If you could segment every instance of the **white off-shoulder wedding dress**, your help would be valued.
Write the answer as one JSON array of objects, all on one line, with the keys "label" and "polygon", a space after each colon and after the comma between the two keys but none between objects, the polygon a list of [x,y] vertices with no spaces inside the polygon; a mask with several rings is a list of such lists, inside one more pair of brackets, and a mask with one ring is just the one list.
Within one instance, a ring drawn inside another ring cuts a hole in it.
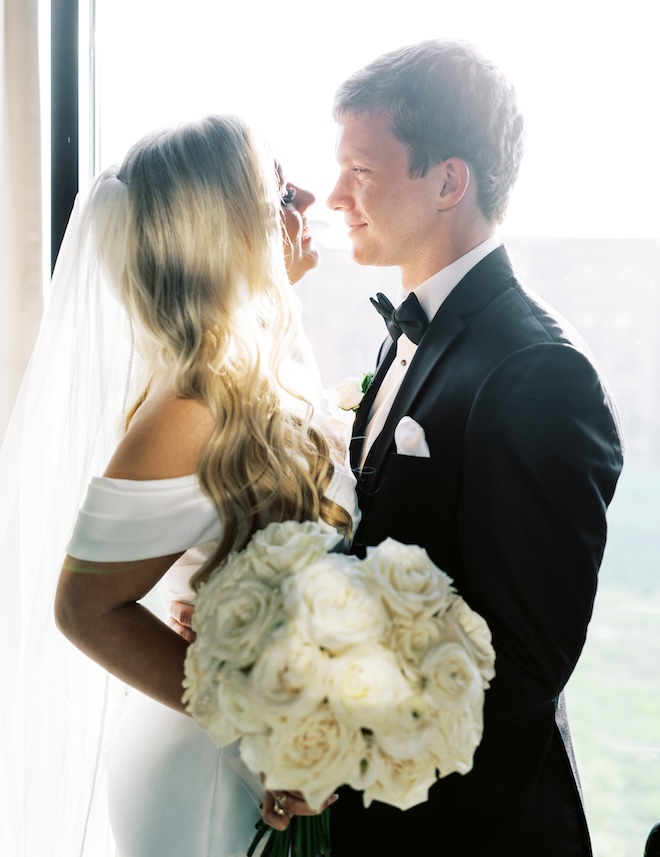
[{"label": "white off-shoulder wedding dress", "polygon": [[[107,767],[110,819],[119,857],[244,857],[255,832],[262,792],[257,781],[241,762],[236,743],[219,751],[191,718],[166,707],[131,689],[110,745]],[[212,503],[202,492],[195,474],[177,478],[148,481],[93,478],[67,549],[72,556],[91,561],[128,561],[186,551],[163,578],[159,589],[166,604],[174,600],[194,601],[189,579],[211,551],[221,531]],[[327,495],[348,510],[356,522],[359,517],[352,474],[337,467]]]}]

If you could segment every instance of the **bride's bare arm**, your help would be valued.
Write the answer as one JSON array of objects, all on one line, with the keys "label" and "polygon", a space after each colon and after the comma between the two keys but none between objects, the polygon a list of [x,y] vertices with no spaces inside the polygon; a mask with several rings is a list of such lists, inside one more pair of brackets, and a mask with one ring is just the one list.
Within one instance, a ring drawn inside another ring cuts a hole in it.
[{"label": "bride's bare arm", "polygon": [[[61,574],[56,597],[55,612],[58,627],[75,645],[119,678],[166,705],[181,711],[183,668],[187,642],[148,610],[137,602],[152,589],[181,553],[129,562],[90,562],[67,556]],[[105,476],[130,480],[154,480],[172,478],[194,473],[212,428],[212,419],[206,407],[199,402],[178,398],[169,391],[167,383],[156,380],[144,404],[138,410],[127,433],[119,445],[106,470]]]},{"label": "bride's bare arm", "polygon": [[149,592],[180,554],[133,562],[109,563],[88,562],[67,556],[61,573],[56,596],[55,615],[58,627],[78,648],[122,680],[169,707],[183,712],[182,696],[183,664],[188,643],[137,601]]}]

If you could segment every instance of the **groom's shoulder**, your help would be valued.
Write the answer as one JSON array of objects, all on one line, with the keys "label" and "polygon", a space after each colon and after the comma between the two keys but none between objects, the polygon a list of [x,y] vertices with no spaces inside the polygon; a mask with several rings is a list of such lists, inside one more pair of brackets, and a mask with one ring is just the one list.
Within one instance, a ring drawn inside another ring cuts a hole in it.
[{"label": "groom's shoulder", "polygon": [[510,269],[508,276],[485,286],[487,297],[482,306],[482,311],[474,315],[473,320],[476,328],[482,336],[485,330],[489,331],[486,339],[500,343],[500,347],[513,350],[543,343],[552,343],[569,346],[588,353],[587,345],[572,323],[539,294],[520,279],[514,270]]}]

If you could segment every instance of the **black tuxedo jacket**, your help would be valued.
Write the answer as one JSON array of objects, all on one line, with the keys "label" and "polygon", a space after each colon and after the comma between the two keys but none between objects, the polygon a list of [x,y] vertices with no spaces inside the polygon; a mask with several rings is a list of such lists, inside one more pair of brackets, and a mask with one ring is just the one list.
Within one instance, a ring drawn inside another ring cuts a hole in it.
[{"label": "black tuxedo jacket", "polygon": [[[402,542],[422,545],[435,563],[452,577],[459,592],[491,627],[496,655],[496,676],[486,694],[484,736],[470,773],[441,778],[432,789],[429,802],[404,812],[376,802],[365,812],[360,794],[344,787],[332,809],[333,857],[405,857],[409,855],[539,857],[587,857],[591,851],[563,707],[562,690],[583,648],[606,538],[606,513],[622,464],[622,446],[615,412],[600,374],[583,343],[559,316],[520,286],[503,246],[477,264],[446,299],[421,340],[383,429],[370,450],[357,485],[362,516],[353,547],[358,553],[390,536]],[[424,428],[431,458],[398,455],[394,443],[395,425],[408,414]],[[395,352],[391,346],[356,416],[351,451],[352,466],[357,471],[369,409]]]}]

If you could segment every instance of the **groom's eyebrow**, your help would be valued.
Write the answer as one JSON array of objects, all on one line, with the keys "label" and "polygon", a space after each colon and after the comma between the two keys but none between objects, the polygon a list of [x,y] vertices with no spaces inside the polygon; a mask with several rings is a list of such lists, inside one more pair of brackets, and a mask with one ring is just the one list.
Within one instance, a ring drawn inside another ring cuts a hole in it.
[{"label": "groom's eyebrow", "polygon": [[364,150],[359,148],[352,148],[351,150],[340,155],[338,155],[337,159],[340,163],[354,161],[358,161],[368,163],[372,161],[373,156]]}]

